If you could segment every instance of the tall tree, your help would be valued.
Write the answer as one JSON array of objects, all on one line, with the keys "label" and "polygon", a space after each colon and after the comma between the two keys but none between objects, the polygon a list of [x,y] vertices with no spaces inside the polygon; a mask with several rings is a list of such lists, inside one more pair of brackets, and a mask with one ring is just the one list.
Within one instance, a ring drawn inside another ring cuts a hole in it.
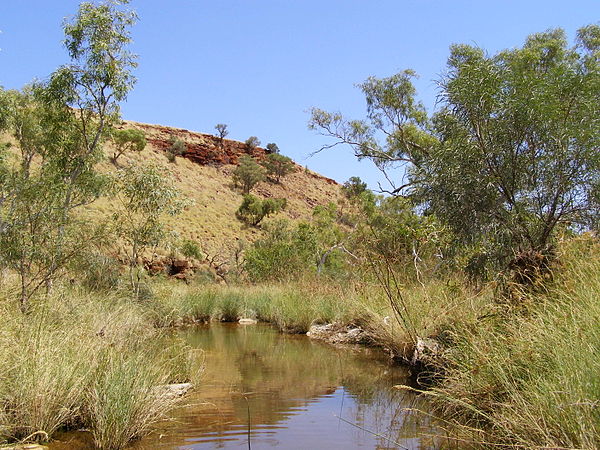
[{"label": "tall tree", "polygon": [[[371,158],[383,171],[397,163],[405,164],[406,178],[392,189],[391,193],[412,196],[426,212],[438,215],[466,242],[478,241],[497,249],[499,257],[508,257],[516,249],[546,250],[557,226],[586,226],[600,178],[600,120],[600,27],[593,25],[579,29],[575,46],[569,47],[562,29],[531,35],[523,47],[488,56],[482,49],[467,45],[452,45],[447,72],[440,81],[441,110],[430,119],[421,104],[415,100],[415,90],[410,79],[416,75],[409,70],[385,79],[369,78],[361,87],[367,99],[367,121],[348,121],[341,116],[314,109],[309,126],[336,139],[329,147],[342,143],[350,144],[359,158]],[[376,139],[379,134],[386,136],[383,141]]]},{"label": "tall tree", "polygon": [[119,117],[118,103],[125,99],[135,80],[130,71],[135,67],[135,57],[126,49],[130,41],[129,29],[136,17],[134,13],[118,8],[124,1],[112,1],[99,4],[82,3],[76,16],[64,24],[65,44],[72,63],[62,66],[50,76],[48,81],[35,83],[21,92],[3,92],[2,124],[12,133],[19,145],[18,162],[14,165],[8,157],[2,161],[0,212],[0,256],[5,264],[17,271],[21,281],[20,305],[25,313],[29,308],[29,299],[39,288],[50,283],[69,260],[95,233],[75,222],[74,210],[93,201],[105,191],[106,179],[93,168],[102,156],[101,145],[106,138],[108,129]]}]

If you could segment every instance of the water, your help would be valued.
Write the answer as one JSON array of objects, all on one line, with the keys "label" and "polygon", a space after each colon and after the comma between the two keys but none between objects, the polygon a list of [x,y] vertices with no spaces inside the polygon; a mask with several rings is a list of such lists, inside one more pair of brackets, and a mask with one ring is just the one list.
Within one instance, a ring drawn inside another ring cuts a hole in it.
[{"label": "water", "polygon": [[409,392],[394,389],[393,385],[409,383],[407,369],[390,365],[385,355],[374,349],[355,347],[338,348],[310,340],[307,336],[282,334],[267,325],[214,324],[209,326],[184,330],[179,333],[194,347],[200,349],[206,364],[202,384],[189,395],[185,404],[174,413],[175,420],[160,426],[157,431],[133,444],[131,448],[138,450],[155,449],[313,449],[376,449],[431,448],[435,446],[435,428],[427,415],[417,411],[427,411],[427,405],[424,400]]}]

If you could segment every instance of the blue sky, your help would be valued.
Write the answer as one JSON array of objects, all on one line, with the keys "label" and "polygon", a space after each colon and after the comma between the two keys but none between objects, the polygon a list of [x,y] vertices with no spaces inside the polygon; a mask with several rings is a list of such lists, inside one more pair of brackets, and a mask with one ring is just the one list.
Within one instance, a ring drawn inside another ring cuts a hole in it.
[{"label": "blue sky", "polygon": [[[216,123],[228,123],[231,138],[241,141],[254,134],[264,143],[275,142],[285,154],[311,169],[342,182],[354,175],[360,175],[374,189],[383,178],[369,161],[357,162],[349,149],[337,148],[310,158],[306,156],[328,141],[307,129],[308,109],[313,106],[341,112],[352,118],[364,117],[365,101],[356,85],[371,75],[385,77],[409,67],[421,74],[416,84],[421,99],[430,111],[434,109],[437,90],[435,81],[444,70],[449,45],[459,42],[478,45],[492,53],[505,48],[520,46],[528,34],[556,27],[564,28],[572,40],[578,27],[600,21],[600,1],[506,0],[489,1],[447,0],[210,0],[132,0],[130,6],[138,11],[140,19],[133,31],[133,51],[139,55],[138,83],[122,108],[124,118],[212,133]],[[63,17],[75,14],[79,2],[72,0],[0,0],[0,84],[6,88],[19,88],[34,78],[43,78],[68,59],[61,46]]]}]

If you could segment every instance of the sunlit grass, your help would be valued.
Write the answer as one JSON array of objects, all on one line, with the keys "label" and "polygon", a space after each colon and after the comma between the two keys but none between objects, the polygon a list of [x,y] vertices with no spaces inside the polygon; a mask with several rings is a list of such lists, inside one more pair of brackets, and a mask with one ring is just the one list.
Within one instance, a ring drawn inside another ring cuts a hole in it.
[{"label": "sunlit grass", "polygon": [[60,428],[86,427],[90,429],[99,448],[122,448],[127,441],[146,432],[153,423],[163,417],[173,407],[173,399],[162,398],[156,387],[162,384],[185,381],[193,374],[187,357],[189,350],[174,338],[160,335],[141,307],[127,298],[116,295],[87,294],[72,288],[60,288],[49,298],[36,298],[34,311],[26,316],[18,312],[16,302],[6,294],[0,304],[4,319],[0,339],[0,356],[3,362],[0,372],[0,439],[6,441],[25,440],[46,441]]},{"label": "sunlit grass", "polygon": [[597,243],[582,240],[572,242],[563,247],[562,264],[555,284],[547,296],[536,296],[527,312],[489,319],[478,326],[458,330],[444,383],[434,391],[440,407],[449,417],[455,417],[462,423],[484,430],[478,437],[485,441],[526,447],[563,448],[584,448],[591,449],[600,447],[600,296],[600,248]]}]

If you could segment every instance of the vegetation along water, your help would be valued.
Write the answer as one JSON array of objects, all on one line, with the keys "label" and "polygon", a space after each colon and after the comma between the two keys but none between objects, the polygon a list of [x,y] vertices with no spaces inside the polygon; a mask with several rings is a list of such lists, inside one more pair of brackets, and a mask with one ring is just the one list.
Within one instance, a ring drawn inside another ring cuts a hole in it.
[{"label": "vegetation along water", "polygon": [[[492,54],[474,45],[453,44],[439,86],[439,107],[433,115],[418,101],[412,69],[384,78],[371,77],[359,86],[368,104],[364,121],[313,107],[308,127],[325,137],[324,152],[339,144],[350,146],[358,158],[373,160],[392,186],[376,194],[357,176],[342,185],[296,164],[271,141],[264,148],[256,135],[243,142],[228,140],[228,124],[218,123],[215,135],[121,120],[119,107],[134,86],[137,57],[129,49],[136,15],[123,0],[84,2],[63,27],[69,62],[19,90],[0,89],[0,420],[0,444],[13,448],[36,443],[58,448],[152,448],[278,445],[289,448],[600,448],[600,248],[598,240],[600,180],[600,26],[580,27],[572,45],[561,28],[530,35],[522,46]],[[403,166],[401,181],[390,175],[390,168]]]}]

